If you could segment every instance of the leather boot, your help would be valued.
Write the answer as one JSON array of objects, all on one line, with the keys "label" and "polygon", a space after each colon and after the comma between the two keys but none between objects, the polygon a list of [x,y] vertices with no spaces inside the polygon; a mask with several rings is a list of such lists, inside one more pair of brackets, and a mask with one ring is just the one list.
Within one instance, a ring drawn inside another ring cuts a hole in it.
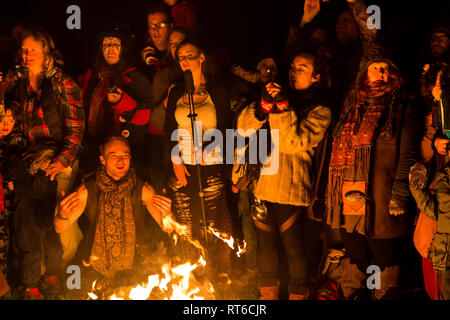
[{"label": "leather boot", "polygon": [[366,274],[360,271],[356,264],[351,264],[349,257],[342,259],[341,266],[343,269],[343,274],[342,279],[340,284],[343,297],[346,300],[351,300],[357,292],[361,291],[364,288],[363,281],[366,280],[367,276]]},{"label": "leather boot", "polygon": [[372,292],[372,300],[380,300],[382,299],[391,300],[395,298],[394,296],[388,297],[388,291],[394,292],[398,285],[400,272],[400,268],[399,264],[394,266],[386,267],[381,271],[380,276],[381,284],[380,289],[374,289]]},{"label": "leather boot", "polygon": [[260,296],[259,300],[278,300],[279,288],[279,286],[265,286],[263,287],[259,287]]}]

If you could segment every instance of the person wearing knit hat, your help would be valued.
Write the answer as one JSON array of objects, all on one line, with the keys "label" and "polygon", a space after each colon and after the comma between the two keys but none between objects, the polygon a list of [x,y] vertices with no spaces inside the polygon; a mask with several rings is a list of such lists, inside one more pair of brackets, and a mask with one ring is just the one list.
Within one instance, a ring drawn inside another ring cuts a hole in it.
[{"label": "person wearing knit hat", "polygon": [[347,0],[360,27],[364,51],[356,81],[347,95],[339,120],[335,128],[329,169],[327,199],[327,222],[334,230],[340,228],[347,256],[342,263],[343,275],[340,285],[344,299],[355,299],[364,292],[367,276],[366,271],[369,265],[377,265],[380,269],[381,286],[372,291],[372,299],[389,299],[394,297],[399,284],[400,266],[403,262],[402,255],[406,248],[405,241],[411,222],[408,216],[408,205],[410,198],[408,186],[408,173],[415,160],[420,123],[413,96],[405,89],[404,82],[396,66],[388,56],[378,39],[376,30],[370,30],[366,27],[367,15],[364,3],[360,0]]},{"label": "person wearing knit hat", "polygon": [[441,24],[443,25],[438,25],[433,28],[431,33],[430,42],[430,50],[431,54],[434,59],[444,60],[448,61],[450,42],[449,37],[450,33],[450,29],[448,26]]},{"label": "person wearing knit hat", "polygon": [[86,175],[97,168],[98,162],[97,151],[100,143],[104,137],[113,134],[121,134],[129,140],[135,156],[135,164],[138,175],[145,176],[144,163],[144,152],[139,146],[143,146],[152,103],[152,88],[148,79],[133,67],[132,55],[131,51],[133,46],[134,36],[128,27],[120,23],[114,23],[105,26],[99,34],[97,42],[97,58],[92,68],[78,78],[82,88],[86,118],[86,126],[87,130],[85,140],[87,151],[82,159],[81,168]]}]

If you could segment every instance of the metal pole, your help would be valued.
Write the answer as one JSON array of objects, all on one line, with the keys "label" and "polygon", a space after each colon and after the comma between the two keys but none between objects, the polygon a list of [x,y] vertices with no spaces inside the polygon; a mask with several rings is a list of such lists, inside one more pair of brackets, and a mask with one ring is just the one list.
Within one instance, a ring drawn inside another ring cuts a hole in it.
[{"label": "metal pole", "polygon": [[[198,150],[202,147],[198,145],[197,132],[195,124],[196,120],[196,116],[193,98],[193,92],[187,92],[189,103],[190,109],[190,113],[188,116],[191,121],[191,127],[193,136],[194,150],[194,160],[196,164],[197,178],[198,178],[199,194],[200,201],[203,218],[203,223],[205,238],[205,245],[208,249],[208,233],[206,216],[204,200],[204,195],[202,183],[201,164],[197,163],[197,158],[196,160]],[[191,90],[186,90],[189,91]]]}]

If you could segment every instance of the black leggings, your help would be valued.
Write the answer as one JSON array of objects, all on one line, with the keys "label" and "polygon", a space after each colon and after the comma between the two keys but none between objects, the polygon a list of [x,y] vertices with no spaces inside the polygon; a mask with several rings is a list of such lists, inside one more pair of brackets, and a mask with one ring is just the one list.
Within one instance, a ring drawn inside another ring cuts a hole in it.
[{"label": "black leggings", "polygon": [[[273,286],[278,284],[279,274],[279,260],[277,244],[278,232],[288,260],[289,268],[289,284],[288,289],[289,293],[305,294],[308,290],[309,283],[307,257],[302,241],[305,212],[305,208],[301,207],[266,202],[268,212],[268,216],[262,223],[267,226],[271,227],[272,231],[263,230],[255,223],[257,232],[258,244],[259,286]],[[300,209],[300,213],[295,222],[286,230],[280,233],[280,228],[289,218],[295,214]]]},{"label": "black leggings", "polygon": [[402,238],[384,239],[376,239],[367,237],[357,233],[349,233],[341,230],[342,237],[346,251],[350,258],[352,264],[356,264],[362,272],[366,272],[368,266],[372,264],[378,266],[382,269],[385,267],[401,264],[404,258],[404,253],[407,248],[406,243],[406,239]]}]

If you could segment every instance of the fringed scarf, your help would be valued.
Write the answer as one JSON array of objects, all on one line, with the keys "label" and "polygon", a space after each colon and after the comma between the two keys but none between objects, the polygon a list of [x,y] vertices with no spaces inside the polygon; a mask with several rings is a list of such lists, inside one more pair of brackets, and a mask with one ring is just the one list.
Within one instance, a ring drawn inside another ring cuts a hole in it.
[{"label": "fringed scarf", "polygon": [[[338,125],[338,129],[335,133],[330,161],[328,184],[328,207],[330,211],[340,210],[342,203],[342,191],[344,180],[345,171],[349,168],[351,175],[351,181],[365,181],[367,189],[370,169],[373,138],[378,130],[379,125],[383,125],[382,133],[389,138],[393,136],[395,112],[393,106],[395,94],[395,90],[388,86],[381,86],[377,85],[369,88],[368,96],[362,97],[358,94],[352,108],[347,112]],[[387,114],[387,119],[381,119],[386,117]]]},{"label": "fringed scarf", "polygon": [[123,270],[128,270],[132,268],[134,259],[135,249],[135,224],[132,207],[131,199],[132,191],[136,184],[136,175],[134,169],[131,168],[127,175],[119,181],[112,180],[103,167],[97,171],[97,181],[96,185],[100,192],[99,197],[97,222],[90,260],[92,267],[107,278],[113,277],[115,272]]}]

